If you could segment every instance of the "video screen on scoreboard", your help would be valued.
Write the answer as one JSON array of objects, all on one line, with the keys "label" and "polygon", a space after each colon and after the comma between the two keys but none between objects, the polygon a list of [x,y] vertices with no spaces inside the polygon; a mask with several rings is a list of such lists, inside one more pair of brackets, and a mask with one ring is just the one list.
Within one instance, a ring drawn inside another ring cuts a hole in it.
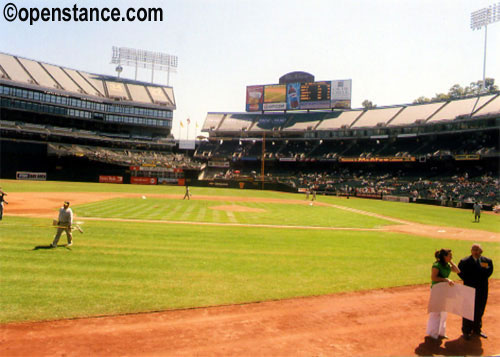
[{"label": "video screen on scoreboard", "polygon": [[286,110],[286,93],[287,85],[264,85],[264,99],[263,110]]},{"label": "video screen on scoreboard", "polygon": [[330,108],[331,96],[331,81],[320,81],[322,82],[305,83],[301,85],[300,91],[300,95],[301,109],[315,109]]}]

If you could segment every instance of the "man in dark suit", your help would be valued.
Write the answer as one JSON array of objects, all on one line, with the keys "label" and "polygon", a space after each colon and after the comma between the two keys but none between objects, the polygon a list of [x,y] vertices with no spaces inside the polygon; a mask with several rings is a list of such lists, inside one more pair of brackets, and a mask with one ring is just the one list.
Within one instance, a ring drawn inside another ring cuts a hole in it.
[{"label": "man in dark suit", "polygon": [[458,265],[461,272],[457,275],[464,281],[464,285],[475,288],[475,296],[474,321],[463,318],[462,325],[462,331],[465,339],[470,339],[470,335],[473,333],[478,335],[483,338],[488,338],[481,330],[482,326],[482,319],[487,301],[488,293],[488,278],[493,274],[493,265],[492,260],[482,256],[482,249],[480,245],[476,243],[471,246],[471,256],[462,259]]}]

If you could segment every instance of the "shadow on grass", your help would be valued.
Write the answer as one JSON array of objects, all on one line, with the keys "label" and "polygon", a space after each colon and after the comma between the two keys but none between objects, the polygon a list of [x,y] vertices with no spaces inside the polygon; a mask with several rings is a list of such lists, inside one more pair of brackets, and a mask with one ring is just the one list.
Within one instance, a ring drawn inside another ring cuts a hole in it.
[{"label": "shadow on grass", "polygon": [[50,244],[48,245],[42,245],[36,246],[31,250],[49,250],[59,248],[65,248],[69,250],[71,250],[71,247],[69,247],[66,245],[59,245],[56,247],[52,247],[52,245]]},{"label": "shadow on grass", "polygon": [[481,340],[476,336],[472,336],[470,340],[465,340],[462,335],[459,338],[445,342],[444,346],[441,346],[443,339],[435,340],[428,336],[426,336],[423,342],[415,349],[415,353],[419,356],[433,356],[437,355],[446,356],[460,356],[469,355],[478,356],[483,354],[483,350]]}]

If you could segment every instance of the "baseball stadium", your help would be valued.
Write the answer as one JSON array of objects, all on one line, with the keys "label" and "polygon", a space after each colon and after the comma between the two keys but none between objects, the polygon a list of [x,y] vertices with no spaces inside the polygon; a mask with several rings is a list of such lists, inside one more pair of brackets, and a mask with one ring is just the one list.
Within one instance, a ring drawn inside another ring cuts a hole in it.
[{"label": "baseball stadium", "polygon": [[[68,65],[0,52],[0,244],[0,287],[0,355],[5,356],[193,356],[338,356],[499,355],[500,345],[500,271],[490,272],[488,299],[482,322],[490,338],[462,336],[462,314],[449,313],[447,333],[439,342],[426,334],[430,293],[429,269],[435,250],[452,249],[455,262],[470,255],[472,244],[479,244],[486,257],[500,262],[500,93],[497,86],[457,96],[413,103],[351,108],[352,79],[316,81],[315,75],[300,70],[284,74],[273,84],[248,84],[244,111],[207,112],[198,138],[187,143],[173,136],[173,118],[178,105],[173,86],[131,79],[113,75],[91,73]],[[62,222],[60,213],[70,206],[71,222]],[[450,278],[462,287],[461,279],[453,272]]]}]

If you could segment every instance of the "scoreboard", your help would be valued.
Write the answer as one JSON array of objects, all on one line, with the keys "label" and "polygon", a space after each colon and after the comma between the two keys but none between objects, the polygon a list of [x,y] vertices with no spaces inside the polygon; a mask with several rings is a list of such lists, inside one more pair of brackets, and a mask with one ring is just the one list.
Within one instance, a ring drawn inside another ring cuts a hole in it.
[{"label": "scoreboard", "polygon": [[270,111],[293,110],[335,109],[346,109],[351,107],[351,93],[352,81],[350,80],[341,80],[310,82],[306,83],[297,82],[282,84],[261,85],[247,86],[246,111]]},{"label": "scoreboard", "polygon": [[300,93],[300,98],[301,102],[320,101],[331,100],[331,82],[314,82],[312,83],[307,83],[301,84]]}]

